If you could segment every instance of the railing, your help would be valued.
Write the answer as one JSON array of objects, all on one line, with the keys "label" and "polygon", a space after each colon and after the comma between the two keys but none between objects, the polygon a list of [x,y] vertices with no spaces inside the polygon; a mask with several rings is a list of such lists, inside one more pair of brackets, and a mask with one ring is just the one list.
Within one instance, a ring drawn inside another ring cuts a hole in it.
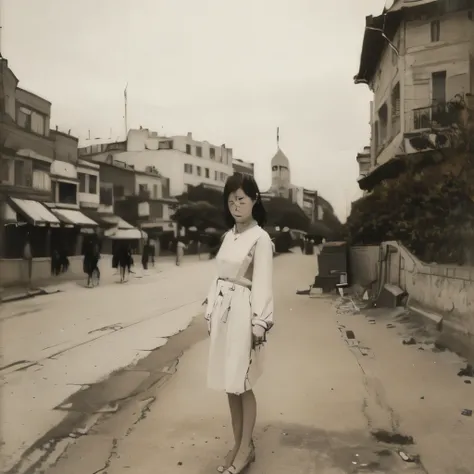
[{"label": "railing", "polygon": [[450,103],[439,103],[431,105],[427,107],[419,108],[413,110],[413,124],[414,130],[417,130],[431,128],[448,127],[459,122],[459,108],[456,103]]}]

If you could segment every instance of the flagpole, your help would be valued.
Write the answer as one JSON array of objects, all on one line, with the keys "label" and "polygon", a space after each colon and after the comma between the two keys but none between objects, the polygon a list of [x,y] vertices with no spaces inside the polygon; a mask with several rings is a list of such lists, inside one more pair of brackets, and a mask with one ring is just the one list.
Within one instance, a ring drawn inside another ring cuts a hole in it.
[{"label": "flagpole", "polygon": [[279,149],[279,127],[277,127],[277,146]]},{"label": "flagpole", "polygon": [[127,94],[128,82],[124,90],[124,111],[125,131],[125,140],[127,140],[128,134],[128,126],[127,107]]}]

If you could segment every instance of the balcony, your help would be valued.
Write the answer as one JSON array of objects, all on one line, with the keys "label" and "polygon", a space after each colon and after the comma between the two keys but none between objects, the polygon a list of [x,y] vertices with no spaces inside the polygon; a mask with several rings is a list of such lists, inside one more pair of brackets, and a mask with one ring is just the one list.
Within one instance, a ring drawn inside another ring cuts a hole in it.
[{"label": "balcony", "polygon": [[426,107],[414,109],[413,112],[413,129],[417,130],[439,128],[446,128],[459,123],[461,118],[460,114],[464,107],[460,103],[454,102],[449,102],[447,103],[438,103]]}]

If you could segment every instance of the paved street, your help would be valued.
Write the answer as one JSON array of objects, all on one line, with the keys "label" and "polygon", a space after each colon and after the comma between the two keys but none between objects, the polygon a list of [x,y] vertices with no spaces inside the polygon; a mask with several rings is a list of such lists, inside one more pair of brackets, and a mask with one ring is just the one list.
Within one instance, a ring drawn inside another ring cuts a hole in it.
[{"label": "paved street", "polygon": [[[8,344],[3,365],[22,360],[27,368],[6,374],[3,410],[7,421],[2,423],[9,453],[17,453],[20,441],[40,439],[39,451],[28,454],[30,463],[44,455],[50,466],[46,474],[199,473],[211,473],[229,449],[231,435],[225,395],[206,390],[205,375],[208,344],[205,325],[201,317],[190,320],[200,312],[200,305],[213,271],[212,262],[200,262],[120,285],[48,296],[16,306],[18,314],[5,322],[4,335],[17,344]],[[296,289],[307,287],[316,272],[315,256],[284,255],[275,259],[276,324],[269,341],[266,371],[255,391],[260,404],[256,432],[257,460],[249,472],[257,474],[320,473],[330,474],[364,472],[387,473],[474,474],[474,419],[461,414],[461,410],[474,407],[473,386],[456,375],[465,363],[449,352],[433,350],[429,334],[409,322],[400,311],[378,311],[368,315],[376,321],[372,325],[367,317],[337,305],[337,298],[312,298],[296,295]],[[107,374],[140,358],[137,364],[105,378]],[[418,344],[404,346],[402,338],[414,335]],[[187,326],[186,330],[168,340],[167,344],[155,351],[170,335]],[[409,456],[418,462],[406,462],[404,454]],[[57,422],[59,426],[44,435]],[[51,410],[61,404],[61,410]]]},{"label": "paved street", "polygon": [[202,300],[213,271],[212,262],[190,258],[179,268],[168,262],[146,272],[138,268],[126,284],[118,284],[119,277],[110,275],[99,288],[87,289],[75,282],[63,283],[58,287],[62,292],[2,305],[0,316],[2,341],[1,347],[2,403],[2,473],[12,467],[26,449],[64,419],[68,412],[54,409],[75,392],[106,377],[115,370],[126,366],[148,355],[152,350],[165,344],[168,337],[187,327],[192,318],[200,311]]}]

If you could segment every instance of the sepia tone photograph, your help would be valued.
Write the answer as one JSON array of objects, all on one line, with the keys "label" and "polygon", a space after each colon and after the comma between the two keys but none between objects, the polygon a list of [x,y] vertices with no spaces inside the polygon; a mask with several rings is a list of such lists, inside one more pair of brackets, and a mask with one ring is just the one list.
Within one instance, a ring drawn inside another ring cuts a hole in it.
[{"label": "sepia tone photograph", "polygon": [[4,474],[474,474],[474,0],[240,0],[0,0],[0,472]]}]

